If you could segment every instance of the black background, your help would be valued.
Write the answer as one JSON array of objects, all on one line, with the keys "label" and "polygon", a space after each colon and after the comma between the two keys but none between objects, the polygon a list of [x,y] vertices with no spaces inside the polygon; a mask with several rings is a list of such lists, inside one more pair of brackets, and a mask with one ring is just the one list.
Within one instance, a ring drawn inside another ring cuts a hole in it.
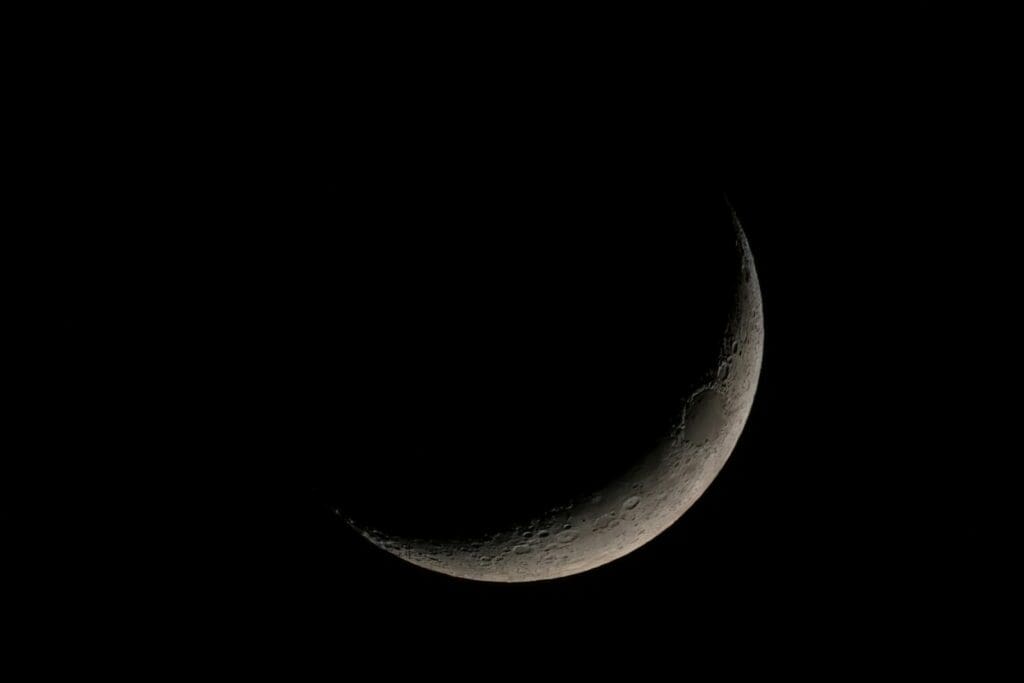
[{"label": "black background", "polygon": [[[66,176],[91,177],[52,214],[128,230],[127,235],[97,228],[60,243],[59,335],[47,341],[63,444],[83,444],[108,455],[68,462],[66,473],[112,483],[118,494],[89,505],[111,509],[72,544],[93,559],[74,589],[108,583],[140,598],[131,611],[140,619],[165,616],[215,651],[236,646],[247,661],[256,643],[337,653],[338,667],[411,665],[442,675],[483,664],[539,674],[545,657],[586,668],[674,652],[714,667],[753,651],[807,648],[855,665],[880,652],[907,652],[907,630],[944,639],[1009,599],[1000,584],[1007,558],[991,529],[1008,499],[995,491],[991,461],[1008,453],[994,433],[1010,407],[987,387],[1013,371],[1008,351],[1006,215],[1013,195],[986,155],[1002,143],[989,129],[1004,88],[957,36],[974,29],[934,3],[911,3],[887,13],[862,11],[730,10],[699,17],[577,23],[572,16],[503,24],[504,30],[466,32],[435,16],[448,30],[426,30],[417,18],[370,23],[353,17],[343,39],[327,29],[275,49],[232,49],[190,67],[184,83],[169,84],[181,64],[165,56],[104,86],[92,79],[70,100],[89,103],[77,129],[52,125]],[[401,195],[443,185],[434,173],[455,147],[464,175],[500,166],[504,174],[551,173],[550,146],[505,135],[525,120],[542,133],[534,142],[572,142],[566,154],[581,168],[612,158],[638,165],[670,196],[676,185],[727,193],[746,229],[761,278],[766,318],[765,370],[746,432],[717,481],[679,523],[631,556],[580,576],[529,585],[490,585],[453,579],[406,564],[363,541],[311,495],[300,448],[336,449],[330,433],[347,417],[329,410],[336,391],[316,370],[330,350],[310,341],[324,312],[292,303],[325,272],[358,258],[350,245],[366,236],[402,244],[424,232]],[[105,110],[109,90],[135,109]],[[72,64],[61,72],[70,85],[83,81]],[[97,527],[113,531],[109,545],[87,532]],[[106,555],[132,559],[107,572]]]}]

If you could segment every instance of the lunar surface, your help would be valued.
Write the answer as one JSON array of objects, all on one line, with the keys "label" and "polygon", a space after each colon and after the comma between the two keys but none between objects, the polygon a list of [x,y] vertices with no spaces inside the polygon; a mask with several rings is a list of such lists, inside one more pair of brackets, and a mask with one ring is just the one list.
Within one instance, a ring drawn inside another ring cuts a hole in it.
[{"label": "lunar surface", "polygon": [[[761,368],[764,333],[761,292],[750,248],[735,214],[731,214],[731,255],[722,261],[731,281],[724,324],[714,333],[716,349],[683,387],[671,428],[611,479],[587,484],[590,488],[530,512],[503,526],[482,524],[471,532],[418,534],[387,529],[339,509],[339,513],[363,536],[377,546],[415,565],[457,577],[490,582],[524,582],[560,578],[593,569],[635,551],[675,523],[710,486],[737,444],[751,409]],[[463,509],[467,519],[476,514],[471,501]],[[502,428],[512,434],[515,423]]]}]

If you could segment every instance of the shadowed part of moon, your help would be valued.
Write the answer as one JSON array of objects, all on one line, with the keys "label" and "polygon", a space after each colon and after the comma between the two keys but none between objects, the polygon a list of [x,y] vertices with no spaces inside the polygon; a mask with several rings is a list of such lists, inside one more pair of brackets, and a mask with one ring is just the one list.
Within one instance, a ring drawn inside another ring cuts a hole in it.
[{"label": "shadowed part of moon", "polygon": [[[625,555],[642,546],[678,520],[710,485],[734,449],[751,409],[761,368],[764,332],[761,293],[750,249],[739,223],[733,215],[734,245],[734,296],[715,360],[679,407],[676,425],[645,457],[640,457],[629,470],[584,496],[577,496],[554,504],[511,525],[484,533],[468,534],[456,538],[422,537],[398,534],[349,518],[349,522],[372,543],[414,564],[454,576],[483,581],[520,582],[558,578],[593,569]],[[472,508],[464,513],[471,518]]]}]

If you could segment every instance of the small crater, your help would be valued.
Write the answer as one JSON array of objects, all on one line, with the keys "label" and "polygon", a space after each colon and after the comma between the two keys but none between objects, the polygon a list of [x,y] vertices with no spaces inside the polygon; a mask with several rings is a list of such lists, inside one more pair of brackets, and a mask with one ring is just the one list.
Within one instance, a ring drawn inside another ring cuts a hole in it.
[{"label": "small crater", "polygon": [[578,532],[570,528],[571,529],[566,529],[561,532],[557,534],[556,539],[559,543],[566,544],[570,543],[576,540],[579,536]]},{"label": "small crater", "polygon": [[528,554],[532,552],[532,547],[528,545],[517,545],[512,549],[515,554],[522,555]]},{"label": "small crater", "polygon": [[624,510],[631,510],[637,507],[640,501],[641,500],[639,496],[631,496],[625,500],[622,506]]}]

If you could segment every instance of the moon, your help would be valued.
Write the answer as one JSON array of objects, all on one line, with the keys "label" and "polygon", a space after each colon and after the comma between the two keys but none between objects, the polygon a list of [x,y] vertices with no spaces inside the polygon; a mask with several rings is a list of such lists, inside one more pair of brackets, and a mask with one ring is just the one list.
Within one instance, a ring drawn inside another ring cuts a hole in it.
[{"label": "moon", "polygon": [[[508,523],[467,533],[425,534],[403,533],[338,511],[355,530],[374,545],[414,565],[455,577],[488,582],[530,582],[566,577],[600,567],[637,550],[674,524],[710,486],[735,448],[751,411],[762,365],[764,334],[762,294],[751,250],[740,223],[730,208],[729,227],[717,226],[720,231],[729,230],[729,255],[720,262],[730,283],[723,328],[714,333],[714,351],[687,383],[670,430],[613,478],[596,483],[583,493],[576,492]],[[463,505],[466,518],[474,517],[472,501]]]}]

